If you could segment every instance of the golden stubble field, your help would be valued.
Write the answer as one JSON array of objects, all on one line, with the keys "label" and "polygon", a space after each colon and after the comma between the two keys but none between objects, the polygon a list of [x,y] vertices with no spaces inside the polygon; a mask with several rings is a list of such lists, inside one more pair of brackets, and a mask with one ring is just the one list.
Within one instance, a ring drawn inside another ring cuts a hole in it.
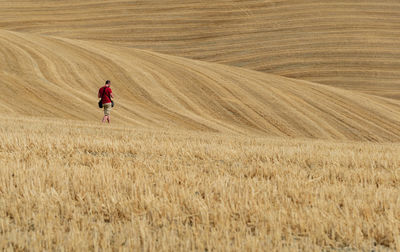
[{"label": "golden stubble field", "polygon": [[33,119],[27,117],[6,119],[0,122],[0,249],[19,250],[137,250],[201,251],[222,250],[268,250],[375,249],[400,249],[400,170],[400,145],[395,143],[341,142],[303,139],[244,137],[239,135],[204,133],[189,131],[150,130],[120,126],[104,126],[82,122]]},{"label": "golden stubble field", "polygon": [[[0,88],[2,95],[0,106],[0,249],[12,251],[138,251],[265,251],[306,250],[400,250],[400,119],[399,2],[395,0],[336,1],[242,0],[166,1],[96,0],[78,1],[22,0],[0,1]],[[117,105],[112,112],[112,126],[96,123],[102,114],[96,107],[98,89],[106,79],[111,79]]]}]

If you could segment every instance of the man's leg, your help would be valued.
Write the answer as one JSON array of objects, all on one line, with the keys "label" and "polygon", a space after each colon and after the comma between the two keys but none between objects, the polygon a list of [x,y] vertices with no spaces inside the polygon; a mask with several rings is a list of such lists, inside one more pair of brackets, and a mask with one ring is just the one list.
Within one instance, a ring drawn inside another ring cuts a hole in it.
[{"label": "man's leg", "polygon": [[105,104],[103,104],[104,115],[102,121],[102,123],[105,123],[107,119],[107,108]]},{"label": "man's leg", "polygon": [[104,107],[104,115],[103,122],[104,124],[107,120],[108,123],[110,123],[110,113],[111,105],[112,104],[108,103],[103,105]]}]

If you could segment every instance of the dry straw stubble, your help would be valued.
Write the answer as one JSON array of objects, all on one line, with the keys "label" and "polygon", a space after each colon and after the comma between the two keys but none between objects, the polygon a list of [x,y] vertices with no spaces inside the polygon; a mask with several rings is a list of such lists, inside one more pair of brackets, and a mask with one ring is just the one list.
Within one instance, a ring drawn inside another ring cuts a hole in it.
[{"label": "dry straw stubble", "polygon": [[343,248],[370,249],[374,247],[398,249],[400,245],[400,219],[399,182],[400,149],[398,144],[388,144],[244,137],[233,135],[202,134],[188,131],[151,131],[118,127],[100,127],[84,123],[41,122],[27,118],[9,120],[1,125],[0,162],[0,248],[36,250],[62,248],[69,250],[125,249],[164,250],[241,250],[248,249],[261,250]]}]

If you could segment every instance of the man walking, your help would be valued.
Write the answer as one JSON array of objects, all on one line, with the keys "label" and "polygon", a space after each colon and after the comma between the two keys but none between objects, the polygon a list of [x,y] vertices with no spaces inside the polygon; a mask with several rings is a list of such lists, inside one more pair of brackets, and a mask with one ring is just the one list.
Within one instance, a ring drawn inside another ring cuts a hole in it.
[{"label": "man walking", "polygon": [[104,86],[100,88],[98,94],[98,98],[101,98],[101,100],[104,110],[104,116],[102,121],[104,124],[107,120],[108,123],[110,123],[110,113],[112,106],[112,102],[111,98],[114,98],[112,91],[110,87],[111,83],[109,79],[105,82],[105,86]]}]

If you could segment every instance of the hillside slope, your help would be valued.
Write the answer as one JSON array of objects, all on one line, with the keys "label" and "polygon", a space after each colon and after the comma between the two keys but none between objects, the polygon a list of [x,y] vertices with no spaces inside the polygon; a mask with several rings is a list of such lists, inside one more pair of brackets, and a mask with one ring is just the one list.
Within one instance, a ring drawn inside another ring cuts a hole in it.
[{"label": "hillside slope", "polygon": [[4,60],[0,62],[0,86],[5,101],[1,105],[2,114],[19,116],[23,115],[64,118],[84,120],[100,120],[101,112],[96,106],[98,89],[106,79],[112,79],[117,105],[113,112],[113,118],[117,123],[148,127],[176,128],[277,136],[347,139],[360,140],[385,140],[396,141],[400,140],[400,101],[376,97],[303,81],[295,80],[234,67],[192,60],[134,49],[111,46],[101,43],[89,42],[60,38],[53,38],[7,31],[0,31],[0,55]]},{"label": "hillside slope", "polygon": [[110,43],[196,59],[232,65],[294,78],[303,79],[367,93],[400,99],[400,42],[399,38],[400,24],[400,2],[396,0],[335,1],[325,0],[245,0],[241,1],[229,0],[205,0],[201,1],[155,0],[136,1],[126,0],[88,0],[84,1],[20,0],[10,1],[0,0],[0,29],[51,35],[76,39],[110,41]]}]

